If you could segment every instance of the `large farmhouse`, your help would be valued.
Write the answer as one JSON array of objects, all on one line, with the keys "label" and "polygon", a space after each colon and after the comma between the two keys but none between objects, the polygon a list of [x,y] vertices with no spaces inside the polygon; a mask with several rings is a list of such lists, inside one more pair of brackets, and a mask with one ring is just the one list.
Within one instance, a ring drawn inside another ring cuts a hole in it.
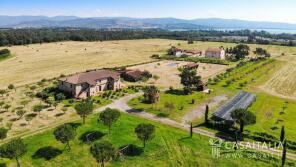
[{"label": "large farmhouse", "polygon": [[95,71],[92,71],[75,75],[72,76],[59,79],[59,89],[63,91],[72,95],[73,97],[83,99],[98,94],[103,91],[108,90],[117,90],[122,88],[122,84],[120,80],[120,75],[117,73],[110,70],[99,70]]},{"label": "large farmhouse", "polygon": [[208,48],[205,52],[205,57],[208,58],[224,59],[225,59],[225,50],[222,48]]}]

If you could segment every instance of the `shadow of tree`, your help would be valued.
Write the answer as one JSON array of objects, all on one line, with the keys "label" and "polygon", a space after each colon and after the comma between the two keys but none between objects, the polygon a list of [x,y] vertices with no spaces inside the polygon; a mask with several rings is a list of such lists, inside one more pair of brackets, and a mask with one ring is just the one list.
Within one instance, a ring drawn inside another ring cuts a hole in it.
[{"label": "shadow of tree", "polygon": [[32,157],[34,159],[39,159],[52,160],[50,159],[54,158],[59,155],[62,154],[63,151],[54,147],[50,146],[45,146],[47,147],[43,147],[37,150]]},{"label": "shadow of tree", "polygon": [[80,136],[79,140],[80,140],[85,143],[88,143],[93,142],[100,139],[104,136],[105,136],[105,134],[99,131],[88,131],[84,133]]},{"label": "shadow of tree", "polygon": [[72,128],[76,129],[83,124],[79,123],[65,123],[68,125],[72,126]]},{"label": "shadow of tree", "polygon": [[8,166],[4,163],[0,163],[0,167],[6,167]]},{"label": "shadow of tree", "polygon": [[164,92],[167,94],[180,95],[185,95],[185,94],[183,90],[175,89],[171,89]]},{"label": "shadow of tree", "polygon": [[128,145],[127,145],[120,147],[120,149],[123,154],[123,155],[128,156],[132,156],[130,157],[137,156],[138,156],[142,154],[143,152],[143,148],[140,147],[132,144]]}]

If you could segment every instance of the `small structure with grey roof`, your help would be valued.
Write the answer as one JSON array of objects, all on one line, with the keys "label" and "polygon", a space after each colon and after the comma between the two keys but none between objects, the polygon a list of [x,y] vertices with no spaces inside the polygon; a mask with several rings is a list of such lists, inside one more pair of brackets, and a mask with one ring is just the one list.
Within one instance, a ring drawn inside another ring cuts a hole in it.
[{"label": "small structure with grey roof", "polygon": [[234,110],[239,109],[247,109],[255,100],[256,102],[256,95],[254,94],[243,91],[240,91],[237,95],[225,104],[223,106],[219,107],[215,113],[213,113],[213,118],[217,120],[221,120],[225,121],[232,122],[234,121],[231,116],[231,114]]},{"label": "small structure with grey roof", "polygon": [[75,75],[67,77],[61,78],[58,80],[59,84],[59,89],[71,95],[76,98],[83,99],[98,94],[103,91],[108,90],[116,90],[121,89],[123,85],[122,84],[120,80],[120,74],[116,72],[114,72],[110,70],[94,70],[96,71],[92,71]]}]

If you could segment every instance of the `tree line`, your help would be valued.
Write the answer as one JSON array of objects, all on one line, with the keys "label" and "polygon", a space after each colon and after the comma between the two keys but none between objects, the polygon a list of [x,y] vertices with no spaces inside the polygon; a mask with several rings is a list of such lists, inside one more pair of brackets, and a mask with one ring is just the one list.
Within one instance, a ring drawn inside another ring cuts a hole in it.
[{"label": "tree line", "polygon": [[[248,30],[230,31],[205,30],[187,31],[170,31],[159,29],[140,30],[122,29],[81,29],[59,28],[54,29],[4,29],[0,30],[0,46],[19,45],[24,45],[38,43],[44,43],[64,41],[98,41],[117,40],[138,39],[159,38],[168,39],[183,40],[187,40],[190,44],[194,41],[209,41],[232,42],[248,43],[271,44],[279,45],[296,46],[296,35],[288,34],[271,34],[267,32],[263,31],[252,31]],[[238,37],[246,37],[248,40],[243,40],[240,38],[232,38],[237,36]]]}]

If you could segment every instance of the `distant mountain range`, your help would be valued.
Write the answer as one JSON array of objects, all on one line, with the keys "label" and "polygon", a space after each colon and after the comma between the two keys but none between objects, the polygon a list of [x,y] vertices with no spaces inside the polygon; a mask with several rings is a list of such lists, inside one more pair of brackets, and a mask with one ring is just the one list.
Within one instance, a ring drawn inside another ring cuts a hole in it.
[{"label": "distant mountain range", "polygon": [[292,30],[296,30],[296,24],[283,23],[275,22],[268,22],[250,21],[231,19],[210,18],[208,19],[196,19],[190,20],[171,18],[145,18],[141,19],[137,18],[119,17],[104,17],[82,18],[74,16],[58,16],[54,17],[40,16],[0,16],[0,28],[61,28],[65,27],[78,28],[92,28],[96,29],[101,28],[128,28],[141,29],[156,28],[173,30],[204,29],[277,29]]}]

